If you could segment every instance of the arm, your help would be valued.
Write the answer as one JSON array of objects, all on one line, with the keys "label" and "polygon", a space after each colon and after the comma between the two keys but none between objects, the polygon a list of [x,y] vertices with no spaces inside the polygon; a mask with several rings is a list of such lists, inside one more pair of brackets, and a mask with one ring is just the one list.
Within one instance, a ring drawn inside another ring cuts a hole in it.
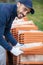
[{"label": "arm", "polygon": [[17,44],[17,42],[15,38],[13,38],[13,36],[10,31],[6,30],[5,35],[6,38],[13,46]]},{"label": "arm", "polygon": [[12,48],[3,37],[4,32],[6,23],[6,17],[3,13],[2,11],[0,14],[0,45],[4,47],[6,50],[10,51]]},{"label": "arm", "polygon": [[4,36],[0,35],[0,45],[7,50],[10,51],[12,48],[3,37]]},{"label": "arm", "polygon": [[8,23],[7,24],[6,28],[5,29],[5,33],[4,34],[6,38],[13,46],[17,44],[17,41],[16,40],[11,33],[10,30],[12,23],[12,18],[10,18]]}]

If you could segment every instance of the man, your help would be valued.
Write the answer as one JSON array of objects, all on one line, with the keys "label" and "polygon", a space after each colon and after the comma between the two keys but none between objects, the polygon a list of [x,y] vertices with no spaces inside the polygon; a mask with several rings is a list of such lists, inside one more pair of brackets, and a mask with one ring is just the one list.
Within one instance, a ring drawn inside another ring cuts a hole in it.
[{"label": "man", "polygon": [[[0,3],[0,45],[6,49],[6,50],[11,52],[13,55],[17,56],[21,54],[22,53],[24,52],[19,48],[15,46],[18,45],[18,42],[15,40],[10,32],[11,25],[13,20],[14,20],[15,17],[18,17],[19,19],[25,16],[29,13],[33,13],[32,14],[34,13],[34,9],[32,7],[32,0],[18,0],[20,1],[16,4],[12,4]],[[3,38],[3,34],[7,40],[11,43],[11,45]]]}]

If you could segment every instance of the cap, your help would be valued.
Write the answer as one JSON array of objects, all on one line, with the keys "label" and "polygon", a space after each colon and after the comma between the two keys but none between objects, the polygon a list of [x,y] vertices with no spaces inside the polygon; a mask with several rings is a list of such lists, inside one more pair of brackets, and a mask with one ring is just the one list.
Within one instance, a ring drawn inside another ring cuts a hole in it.
[{"label": "cap", "polygon": [[31,7],[33,7],[32,4],[32,0],[19,0],[20,3],[24,4],[27,8],[31,8],[31,12],[30,10],[31,14],[34,14],[34,9]]}]

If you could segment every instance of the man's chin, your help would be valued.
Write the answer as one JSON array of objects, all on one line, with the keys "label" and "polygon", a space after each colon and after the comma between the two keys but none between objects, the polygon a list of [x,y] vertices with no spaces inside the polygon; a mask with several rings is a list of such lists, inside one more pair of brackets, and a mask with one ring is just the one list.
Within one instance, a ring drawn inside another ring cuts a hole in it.
[{"label": "man's chin", "polygon": [[23,18],[23,15],[18,15],[19,20],[20,19]]},{"label": "man's chin", "polygon": [[18,17],[18,19],[24,18],[22,17]]}]

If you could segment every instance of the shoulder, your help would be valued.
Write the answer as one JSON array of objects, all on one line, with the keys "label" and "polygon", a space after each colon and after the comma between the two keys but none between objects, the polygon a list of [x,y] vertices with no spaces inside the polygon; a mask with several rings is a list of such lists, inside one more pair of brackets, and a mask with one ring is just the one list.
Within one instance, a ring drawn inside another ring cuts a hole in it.
[{"label": "shoulder", "polygon": [[5,3],[0,3],[0,12],[9,13],[11,13],[13,10],[13,4]]}]

